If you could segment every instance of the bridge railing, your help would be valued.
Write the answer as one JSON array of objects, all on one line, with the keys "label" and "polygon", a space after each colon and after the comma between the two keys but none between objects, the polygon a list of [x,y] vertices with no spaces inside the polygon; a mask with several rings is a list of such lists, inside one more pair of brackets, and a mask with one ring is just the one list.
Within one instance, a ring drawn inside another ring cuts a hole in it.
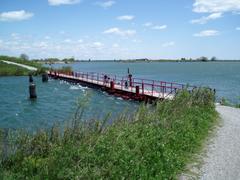
[{"label": "bridge railing", "polygon": [[[138,91],[139,95],[146,95],[164,98],[171,95],[175,95],[177,91],[182,90],[186,88],[187,89],[191,90],[196,87],[194,86],[188,86],[183,84],[172,82],[168,82],[164,81],[154,80],[135,78],[130,78],[127,76],[123,77],[104,73],[88,72],[70,72],[66,73],[58,73],[58,75],[62,76],[66,76],[70,78],[78,79],[84,81],[103,86],[110,87],[110,81],[114,82],[114,88],[134,93],[137,93],[136,89],[138,88]],[[50,72],[53,73],[55,72]]]}]

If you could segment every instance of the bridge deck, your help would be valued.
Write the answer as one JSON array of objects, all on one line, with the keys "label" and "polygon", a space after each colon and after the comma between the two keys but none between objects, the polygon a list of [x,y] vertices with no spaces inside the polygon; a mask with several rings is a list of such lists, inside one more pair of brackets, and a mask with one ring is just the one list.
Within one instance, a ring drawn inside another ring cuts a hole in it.
[{"label": "bridge deck", "polygon": [[74,72],[68,73],[48,72],[49,76],[50,76],[68,81],[73,81],[77,83],[88,85],[92,87],[99,87],[108,92],[117,96],[121,96],[127,99],[133,99],[142,101],[148,99],[154,100],[155,99],[173,99],[177,91],[187,87],[182,84],[160,81],[134,78],[124,77],[119,77],[111,75],[107,75],[102,73],[86,73]]}]

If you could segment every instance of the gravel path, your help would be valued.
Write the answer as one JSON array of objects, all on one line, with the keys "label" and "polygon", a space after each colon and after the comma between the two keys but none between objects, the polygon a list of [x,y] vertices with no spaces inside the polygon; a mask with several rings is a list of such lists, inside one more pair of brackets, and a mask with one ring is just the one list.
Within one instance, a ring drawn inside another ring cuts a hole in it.
[{"label": "gravel path", "polygon": [[222,120],[221,125],[217,130],[216,135],[211,139],[209,144],[206,148],[207,152],[203,159],[203,164],[200,170],[200,179],[203,180],[240,180],[240,109],[228,107],[217,105],[216,109],[219,113]]},{"label": "gravel path", "polygon": [[19,66],[27,69],[33,71],[37,71],[37,68],[30,66],[17,63],[9,61],[2,60],[2,62],[9,64],[11,64]]}]

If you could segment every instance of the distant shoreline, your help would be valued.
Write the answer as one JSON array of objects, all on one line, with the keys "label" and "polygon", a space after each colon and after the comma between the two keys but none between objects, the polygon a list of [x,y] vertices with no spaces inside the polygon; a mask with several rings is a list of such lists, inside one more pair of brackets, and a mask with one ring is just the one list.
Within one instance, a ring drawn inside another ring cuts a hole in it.
[{"label": "distant shoreline", "polygon": [[50,62],[46,60],[42,60],[40,61],[36,61],[42,64],[65,64],[82,63],[103,63],[107,62],[106,63],[110,62],[115,63],[163,63],[167,62],[178,63],[195,63],[199,62],[206,63],[214,63],[229,62],[233,62],[240,63],[240,60],[217,60],[213,61],[209,60],[208,61],[194,60],[160,60],[149,60],[145,61],[135,60],[90,60],[92,61],[86,60],[77,60],[69,62],[65,62],[61,61]]}]

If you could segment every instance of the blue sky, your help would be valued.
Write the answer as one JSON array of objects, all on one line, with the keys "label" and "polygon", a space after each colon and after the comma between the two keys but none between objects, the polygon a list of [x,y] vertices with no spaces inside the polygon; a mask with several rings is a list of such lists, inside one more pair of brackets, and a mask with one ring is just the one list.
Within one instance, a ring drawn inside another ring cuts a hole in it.
[{"label": "blue sky", "polygon": [[0,54],[11,55],[17,56],[22,53],[28,54],[31,58],[39,58],[56,57],[60,58],[69,57],[74,57],[78,59],[114,59],[147,58],[153,59],[164,58],[196,58],[202,56],[210,57],[215,56],[220,59],[240,59],[240,0],[143,0],[40,0],[0,0]]}]

